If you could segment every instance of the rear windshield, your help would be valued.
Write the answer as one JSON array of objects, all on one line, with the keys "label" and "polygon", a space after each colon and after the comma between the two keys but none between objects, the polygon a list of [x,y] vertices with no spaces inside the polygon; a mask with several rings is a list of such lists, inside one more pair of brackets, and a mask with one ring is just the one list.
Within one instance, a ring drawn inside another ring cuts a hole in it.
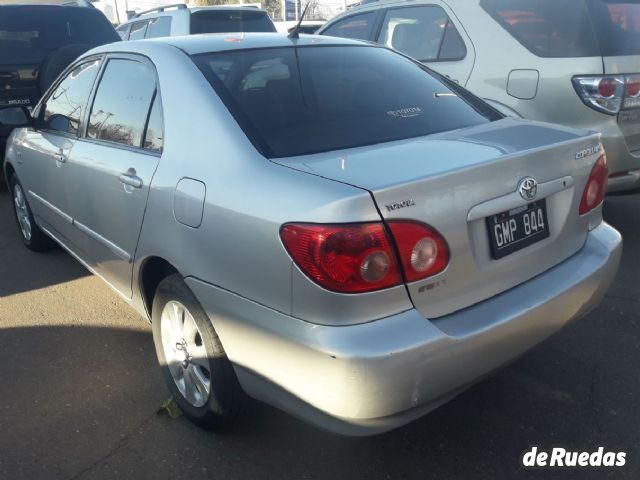
[{"label": "rear windshield", "polygon": [[70,44],[80,44],[99,45],[121,40],[113,27],[100,11],[90,8],[64,8],[53,6],[34,6],[12,7],[0,7],[0,64],[10,64],[39,63],[49,52]]},{"label": "rear windshield", "polygon": [[349,148],[421,136],[485,123],[499,117],[482,102],[456,86],[448,87],[419,65],[382,47],[370,46],[307,46],[221,52],[194,56],[194,60],[255,146],[267,157],[284,157]]},{"label": "rear windshield", "polygon": [[640,0],[481,0],[481,6],[520,43],[537,56],[556,58],[632,55],[640,54]]},{"label": "rear windshield", "polygon": [[191,34],[212,33],[254,32],[275,32],[276,30],[272,21],[264,11],[254,11],[247,9],[246,11],[228,10],[222,10],[196,11],[191,14]]}]

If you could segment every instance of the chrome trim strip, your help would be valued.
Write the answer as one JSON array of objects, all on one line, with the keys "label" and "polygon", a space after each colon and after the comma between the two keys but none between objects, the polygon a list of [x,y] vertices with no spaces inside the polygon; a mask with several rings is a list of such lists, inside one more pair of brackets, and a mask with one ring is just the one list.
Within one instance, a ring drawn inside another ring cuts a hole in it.
[{"label": "chrome trim strip", "polygon": [[467,219],[470,222],[519,207],[527,204],[538,199],[542,199],[554,194],[573,187],[575,180],[570,176],[566,176],[561,178],[547,182],[538,184],[538,188],[536,198],[530,201],[525,201],[517,190],[507,195],[493,199],[475,206],[469,211]]},{"label": "chrome trim strip", "polygon": [[73,225],[81,231],[98,242],[102,244],[111,250],[122,259],[131,264],[131,256],[124,250],[119,247],[115,244],[81,223],[73,219]]},{"label": "chrome trim strip", "polygon": [[71,216],[68,215],[58,208],[35,193],[29,189],[28,193],[35,199],[52,211],[57,214],[64,219],[67,223],[73,224],[73,220]]}]

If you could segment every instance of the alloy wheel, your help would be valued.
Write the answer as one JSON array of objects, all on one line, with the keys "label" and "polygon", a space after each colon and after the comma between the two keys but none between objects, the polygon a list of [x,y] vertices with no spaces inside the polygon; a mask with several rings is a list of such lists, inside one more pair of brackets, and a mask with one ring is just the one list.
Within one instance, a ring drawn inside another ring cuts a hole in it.
[{"label": "alloy wheel", "polygon": [[179,391],[190,404],[197,408],[204,406],[209,398],[211,386],[211,372],[207,354],[202,335],[193,317],[184,305],[176,301],[169,301],[165,306],[161,314],[161,339],[165,358],[172,377]]},{"label": "alloy wheel", "polygon": [[14,187],[14,198],[15,212],[22,235],[27,242],[31,241],[32,233],[32,227],[26,200],[22,187],[17,183]]}]

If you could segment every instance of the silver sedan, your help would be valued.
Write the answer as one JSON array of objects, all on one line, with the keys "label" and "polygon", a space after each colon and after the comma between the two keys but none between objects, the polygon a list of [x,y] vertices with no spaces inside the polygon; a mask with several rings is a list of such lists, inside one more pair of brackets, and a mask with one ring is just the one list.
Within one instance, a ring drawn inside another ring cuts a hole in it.
[{"label": "silver sedan", "polygon": [[167,384],[184,414],[201,426],[218,430],[231,425],[249,395],[327,429],[347,435],[368,435],[398,427],[430,411],[598,305],[618,268],[622,247],[620,234],[603,221],[601,206],[608,176],[606,158],[598,135],[524,120],[508,119],[460,87],[411,60],[380,46],[327,37],[290,38],[274,34],[199,36],[112,44],[89,51],[68,68],[44,96],[23,128],[15,129],[8,144],[5,171],[22,240],[32,251],[48,248],[54,239],[152,322],[156,350]]}]

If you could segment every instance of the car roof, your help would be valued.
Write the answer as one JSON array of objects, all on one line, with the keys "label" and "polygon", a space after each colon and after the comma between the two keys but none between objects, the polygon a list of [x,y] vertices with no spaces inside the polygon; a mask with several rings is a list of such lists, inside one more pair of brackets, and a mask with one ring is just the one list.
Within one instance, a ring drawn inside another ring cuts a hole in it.
[{"label": "car roof", "polygon": [[219,34],[205,34],[159,38],[121,42],[103,46],[92,50],[93,53],[104,53],[114,51],[122,52],[135,45],[135,50],[142,51],[145,45],[162,44],[170,45],[179,49],[190,55],[195,55],[204,53],[263,48],[273,48],[312,45],[364,45],[361,41],[326,36],[308,35],[303,34],[297,39],[288,38],[285,33],[221,33]]},{"label": "car roof", "polygon": [[58,11],[69,10],[80,11],[101,12],[95,8],[76,5],[70,5],[54,4],[44,3],[40,4],[34,3],[12,3],[10,4],[0,4],[0,9],[7,11],[8,10],[36,10],[40,11],[53,10]]},{"label": "car roof", "polygon": [[193,7],[188,6],[184,8],[180,8],[168,10],[160,10],[168,8],[172,6],[160,6],[156,9],[151,11],[142,12],[133,16],[121,25],[132,23],[136,21],[163,16],[169,16],[182,15],[185,13],[207,11],[245,11],[247,10],[267,13],[265,10],[250,6],[245,6],[237,4],[229,4],[225,5],[217,5]]}]

